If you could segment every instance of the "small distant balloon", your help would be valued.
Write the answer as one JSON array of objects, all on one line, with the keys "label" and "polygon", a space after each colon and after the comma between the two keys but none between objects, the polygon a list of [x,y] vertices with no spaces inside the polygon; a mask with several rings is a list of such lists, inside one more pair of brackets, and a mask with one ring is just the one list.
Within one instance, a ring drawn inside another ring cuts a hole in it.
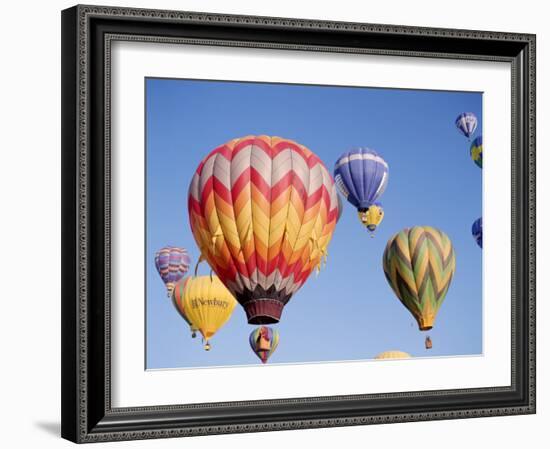
[{"label": "small distant balloon", "polygon": [[477,136],[473,141],[470,147],[470,153],[471,157],[474,162],[479,168],[483,168],[482,165],[482,136]]},{"label": "small distant balloon", "polygon": [[191,263],[190,257],[186,249],[178,247],[168,246],[158,250],[155,256],[155,263],[157,270],[167,289],[167,296],[171,297],[175,284],[184,277],[188,270]]},{"label": "small distant balloon", "polygon": [[406,359],[411,358],[411,355],[405,352],[397,350],[390,350],[392,351],[387,351],[380,353],[374,357],[378,360],[391,359],[397,360],[400,359]]},{"label": "small distant balloon", "polygon": [[427,350],[432,349],[433,345],[432,341],[430,337],[431,336],[426,336],[425,343],[425,347]]},{"label": "small distant balloon", "polygon": [[461,113],[456,119],[455,123],[458,130],[465,136],[466,136],[469,140],[474,133],[477,127],[477,118],[474,113],[468,112]]},{"label": "small distant balloon", "polygon": [[377,223],[367,218],[370,208],[377,204],[375,212],[372,216],[380,217],[379,203],[376,202],[386,189],[389,177],[389,167],[385,160],[374,150],[367,148],[356,148],[341,155],[336,162],[334,170],[334,178],[337,188],[350,204],[357,208],[361,222],[371,231],[377,227]]},{"label": "small distant balloon", "polygon": [[482,221],[482,217],[481,217],[474,221],[472,225],[472,235],[480,248],[483,248],[482,243],[483,234]]},{"label": "small distant balloon", "polygon": [[376,202],[367,209],[358,211],[358,214],[361,221],[367,228],[371,235],[371,237],[374,237],[374,233],[378,226],[382,221],[384,217],[384,211],[381,203]]},{"label": "small distant balloon", "polygon": [[261,326],[250,332],[249,341],[252,350],[261,361],[264,365],[276,349],[279,342],[279,334],[277,330],[267,326]]}]

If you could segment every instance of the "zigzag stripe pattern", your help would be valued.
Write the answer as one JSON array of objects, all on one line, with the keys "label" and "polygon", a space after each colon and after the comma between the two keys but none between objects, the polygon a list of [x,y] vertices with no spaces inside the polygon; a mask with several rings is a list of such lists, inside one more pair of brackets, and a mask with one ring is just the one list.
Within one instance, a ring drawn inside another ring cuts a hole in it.
[{"label": "zigzag stripe pattern", "polygon": [[427,226],[416,226],[411,228],[407,228],[394,235],[388,242],[383,257],[383,267],[385,275],[393,291],[404,305],[413,315],[418,323],[420,330],[427,330],[432,328],[438,311],[446,295],[456,268],[456,262],[455,253],[451,242],[447,235],[440,230]]},{"label": "zigzag stripe pattern", "polygon": [[187,251],[183,248],[168,246],[160,249],[155,256],[155,265],[162,279],[166,286],[168,296],[170,297],[176,283],[185,275],[189,268],[191,261],[190,257]]},{"label": "zigzag stripe pattern", "polygon": [[474,162],[479,168],[483,168],[483,147],[482,136],[480,135],[474,139],[470,147],[470,153],[471,157]]},{"label": "zigzag stripe pattern", "polygon": [[278,322],[283,306],[307,279],[313,269],[319,265],[331,239],[338,215],[338,201],[333,179],[320,159],[306,147],[288,139],[264,136],[246,136],[226,143],[212,151],[200,164],[190,184],[188,206],[191,229],[203,257],[246,310],[250,324],[265,324]]}]

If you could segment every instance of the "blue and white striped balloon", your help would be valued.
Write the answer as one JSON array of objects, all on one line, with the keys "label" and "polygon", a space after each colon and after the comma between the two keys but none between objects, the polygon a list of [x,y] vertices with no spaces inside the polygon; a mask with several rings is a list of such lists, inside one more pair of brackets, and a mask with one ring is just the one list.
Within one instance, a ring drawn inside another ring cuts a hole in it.
[{"label": "blue and white striped balloon", "polygon": [[459,131],[465,136],[469,139],[474,133],[477,127],[477,118],[474,113],[468,112],[464,112],[459,115],[456,119],[455,123]]},{"label": "blue and white striped balloon", "polygon": [[344,197],[354,206],[359,210],[368,208],[382,195],[386,188],[388,182],[389,172],[388,165],[385,160],[374,151],[368,148],[356,148],[342,155],[336,162],[334,172],[335,184]]}]

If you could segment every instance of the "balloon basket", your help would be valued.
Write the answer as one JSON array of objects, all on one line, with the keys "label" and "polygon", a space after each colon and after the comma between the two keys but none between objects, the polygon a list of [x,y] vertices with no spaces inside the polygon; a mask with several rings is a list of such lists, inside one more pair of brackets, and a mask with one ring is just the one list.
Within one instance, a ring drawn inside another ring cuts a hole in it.
[{"label": "balloon basket", "polygon": [[433,345],[431,338],[428,336],[427,335],[425,342],[425,347],[427,350],[432,349]]}]

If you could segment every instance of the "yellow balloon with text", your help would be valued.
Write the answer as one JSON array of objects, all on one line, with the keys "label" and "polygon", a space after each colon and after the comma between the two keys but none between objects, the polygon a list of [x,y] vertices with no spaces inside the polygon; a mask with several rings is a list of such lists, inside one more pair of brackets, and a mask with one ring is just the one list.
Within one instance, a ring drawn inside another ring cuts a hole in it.
[{"label": "yellow balloon with text", "polygon": [[237,303],[235,299],[229,291],[222,283],[216,275],[211,276],[202,276],[190,277],[186,279],[183,291],[182,301],[186,316],[195,328],[199,330],[203,337],[205,342],[204,350],[210,350],[211,347],[209,341],[214,335],[230,318]]}]

